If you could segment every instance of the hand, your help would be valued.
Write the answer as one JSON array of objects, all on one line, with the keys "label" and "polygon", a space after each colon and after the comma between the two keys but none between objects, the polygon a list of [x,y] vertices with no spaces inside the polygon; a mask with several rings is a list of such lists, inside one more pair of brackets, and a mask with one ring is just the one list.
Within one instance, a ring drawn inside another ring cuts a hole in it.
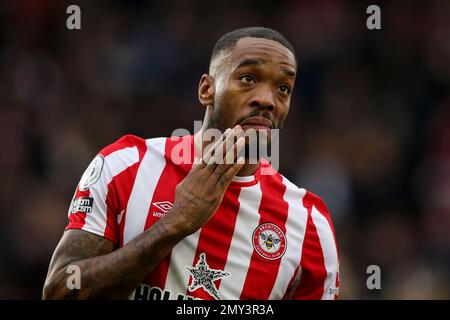
[{"label": "hand", "polygon": [[245,144],[245,139],[243,136],[243,130],[239,125],[232,129],[227,129],[224,133],[208,150],[203,157],[204,160],[196,159],[192,168],[188,175],[178,184],[175,190],[175,200],[172,208],[165,217],[172,220],[180,231],[186,234],[193,233],[203,226],[212,216],[219,206],[226,190],[233,177],[240,171],[244,164],[244,159],[241,157],[237,159]]}]

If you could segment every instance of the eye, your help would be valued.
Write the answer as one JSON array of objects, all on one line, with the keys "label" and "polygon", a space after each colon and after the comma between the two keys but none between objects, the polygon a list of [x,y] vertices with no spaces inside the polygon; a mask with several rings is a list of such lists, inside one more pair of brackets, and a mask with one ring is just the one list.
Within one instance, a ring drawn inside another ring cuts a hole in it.
[{"label": "eye", "polygon": [[285,85],[283,85],[278,88],[279,92],[283,93],[284,94],[290,94],[291,91],[289,87]]},{"label": "eye", "polygon": [[250,84],[255,83],[255,80],[253,76],[249,75],[244,75],[239,78],[239,80],[245,83]]}]

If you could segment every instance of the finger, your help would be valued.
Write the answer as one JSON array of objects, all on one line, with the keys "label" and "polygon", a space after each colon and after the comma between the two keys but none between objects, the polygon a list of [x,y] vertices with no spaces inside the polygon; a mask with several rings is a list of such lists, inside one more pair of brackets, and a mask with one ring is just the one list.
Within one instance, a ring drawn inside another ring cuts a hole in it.
[{"label": "finger", "polygon": [[221,145],[228,135],[231,133],[232,129],[228,128],[222,135],[222,136],[215,141],[214,142],[212,145],[206,147],[204,152],[203,155],[203,161],[207,164],[209,164],[212,157],[219,145]]},{"label": "finger", "polygon": [[226,189],[230,183],[233,177],[241,170],[245,163],[245,160],[241,155],[234,164],[229,167],[228,170],[221,175],[219,181],[222,187]]},{"label": "finger", "polygon": [[245,139],[243,136],[244,132],[240,126],[237,128],[235,128],[235,133],[236,141],[233,140],[229,147],[228,147],[226,152],[224,164],[228,165],[232,165],[245,145]]},{"label": "finger", "polygon": [[225,157],[225,161],[221,164],[217,166],[216,171],[218,174],[222,174],[226,172],[231,167],[236,163],[236,160],[241,152],[245,146],[245,137],[241,136],[240,136],[236,142],[235,144],[234,142],[231,148],[230,147]]},{"label": "finger", "polygon": [[236,141],[238,140],[241,135],[242,135],[243,131],[240,126],[235,126],[230,132],[221,145],[217,146],[213,157],[214,157],[216,163],[220,165],[223,164],[233,164],[235,159],[233,157],[233,153],[228,153],[235,148]]},{"label": "finger", "polygon": [[[207,168],[210,170],[211,174],[217,174],[216,172],[215,171],[218,166],[225,163],[225,157],[229,151],[233,149],[235,144],[235,139],[239,138],[239,137],[243,132],[242,128],[238,125],[232,129],[227,129],[223,136],[224,140],[220,143],[215,144],[213,148],[210,149],[208,155],[213,155],[209,159],[207,163]],[[218,174],[222,174],[225,170],[223,168]],[[234,163],[234,159],[228,162],[230,164]]]},{"label": "finger", "polygon": [[193,165],[191,170],[193,171],[196,170],[200,169],[205,167],[206,165],[203,160],[202,158],[198,157],[194,157]]}]

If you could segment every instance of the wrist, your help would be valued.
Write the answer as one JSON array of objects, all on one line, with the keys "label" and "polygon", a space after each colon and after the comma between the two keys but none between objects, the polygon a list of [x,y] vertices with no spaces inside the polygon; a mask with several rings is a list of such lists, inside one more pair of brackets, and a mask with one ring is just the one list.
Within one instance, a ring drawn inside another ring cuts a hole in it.
[{"label": "wrist", "polygon": [[175,203],[173,207],[167,212],[165,216],[161,218],[158,222],[163,226],[167,235],[175,240],[179,241],[193,233],[193,231],[188,227],[190,226],[189,221],[185,221],[185,216],[181,210],[181,208]]}]

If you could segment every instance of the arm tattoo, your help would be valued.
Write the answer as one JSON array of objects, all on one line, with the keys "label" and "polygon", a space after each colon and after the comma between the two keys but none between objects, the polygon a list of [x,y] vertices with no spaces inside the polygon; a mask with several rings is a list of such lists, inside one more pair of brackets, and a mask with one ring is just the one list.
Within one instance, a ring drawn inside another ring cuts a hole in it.
[{"label": "arm tattoo", "polygon": [[[156,266],[169,252],[176,243],[181,240],[181,237],[172,235],[168,232],[161,219],[150,228],[119,249],[116,249],[114,243],[107,239],[82,230],[66,230],[53,255],[45,283],[43,297],[45,299],[84,299],[88,298],[126,299],[148,273],[152,271]],[[70,275],[66,272],[69,265],[79,266],[81,278],[81,284],[79,289],[68,289],[67,280]]]}]

